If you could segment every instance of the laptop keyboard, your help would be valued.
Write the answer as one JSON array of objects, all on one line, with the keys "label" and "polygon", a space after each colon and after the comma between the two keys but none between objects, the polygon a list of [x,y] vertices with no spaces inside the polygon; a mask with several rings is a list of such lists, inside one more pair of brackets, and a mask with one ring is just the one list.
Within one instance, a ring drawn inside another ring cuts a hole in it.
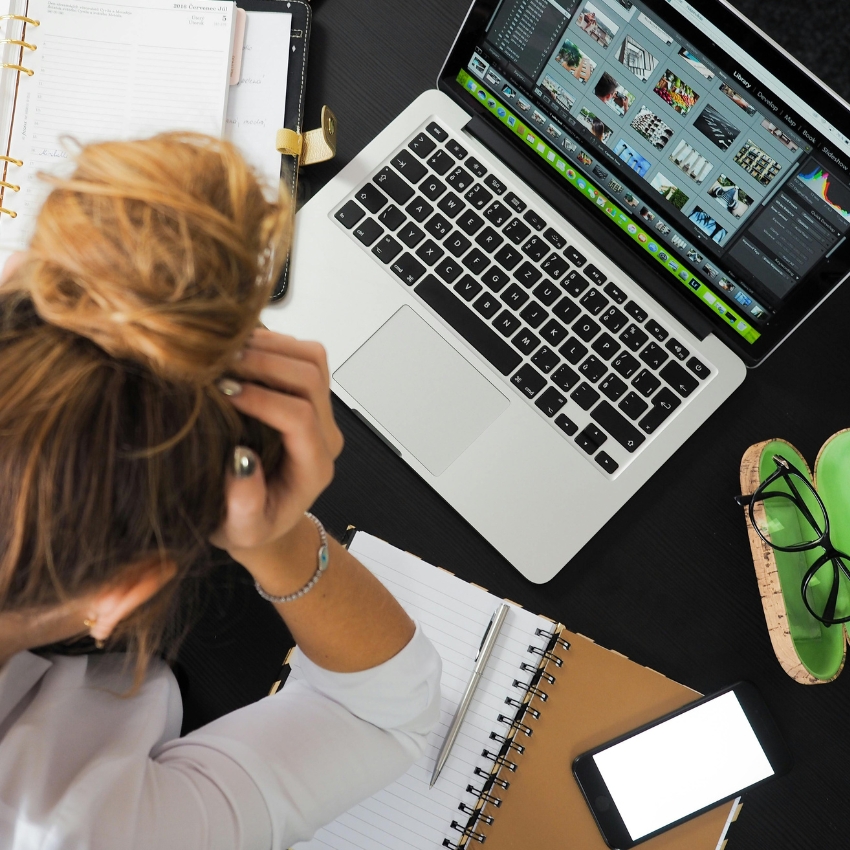
[{"label": "laptop keyboard", "polygon": [[431,121],[333,213],[339,224],[498,371],[529,404],[603,473],[613,476],[670,417],[693,397],[713,371],[705,357],[697,357],[652,316],[652,306],[643,306],[637,288],[612,279],[585,258],[581,234],[552,226],[436,122]]}]

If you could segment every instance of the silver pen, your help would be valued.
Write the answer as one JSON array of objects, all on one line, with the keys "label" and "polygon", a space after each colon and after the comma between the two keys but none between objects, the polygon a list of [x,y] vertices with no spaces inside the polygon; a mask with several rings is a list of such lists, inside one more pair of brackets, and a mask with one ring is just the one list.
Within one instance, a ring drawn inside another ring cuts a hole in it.
[{"label": "silver pen", "polygon": [[459,730],[492,651],[507,614],[511,606],[504,602],[492,616],[484,635],[476,657],[476,662],[469,682],[461,699],[445,739],[439,752],[431,779],[429,787],[433,787],[447,760],[458,734]]}]

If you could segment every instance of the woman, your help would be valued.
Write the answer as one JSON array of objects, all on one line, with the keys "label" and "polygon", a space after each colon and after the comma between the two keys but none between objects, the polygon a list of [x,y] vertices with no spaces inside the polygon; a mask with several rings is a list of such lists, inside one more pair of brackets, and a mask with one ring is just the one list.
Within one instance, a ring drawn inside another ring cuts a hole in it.
[{"label": "woman", "polygon": [[[29,252],[8,262],[0,295],[0,793],[0,845],[4,848],[286,848],[401,774],[420,754],[439,713],[439,658],[425,637],[378,581],[331,539],[306,511],[330,480],[343,441],[332,417],[327,366],[320,346],[254,329],[286,251],[291,212],[281,199],[269,200],[233,147],[205,137],[165,135],[145,141],[92,145],[78,153],[74,175],[57,182],[41,211]],[[272,599],[303,653],[304,680],[179,739],[181,708],[176,681],[165,664],[152,657],[171,629],[180,581],[207,550],[210,539],[250,571],[262,596]],[[88,635],[107,653],[71,656],[31,650]]]}]

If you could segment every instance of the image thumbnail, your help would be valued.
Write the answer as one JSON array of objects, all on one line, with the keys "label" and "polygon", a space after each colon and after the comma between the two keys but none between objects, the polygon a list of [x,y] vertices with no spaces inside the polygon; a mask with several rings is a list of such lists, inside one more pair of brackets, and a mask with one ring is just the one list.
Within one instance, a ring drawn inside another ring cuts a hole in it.
[{"label": "image thumbnail", "polygon": [[628,192],[624,196],[623,201],[628,205],[632,207],[637,207],[640,203],[639,199],[635,197],[632,193]]},{"label": "image thumbnail", "polygon": [[725,207],[730,214],[737,218],[743,217],[753,203],[753,198],[724,174],[720,174],[708,191],[708,195],[713,198],[720,204]]},{"label": "image thumbnail", "polygon": [[636,172],[639,176],[644,177],[652,166],[650,162],[627,144],[626,140],[620,139],[614,149],[614,153],[630,168]]},{"label": "image thumbnail", "polygon": [[[714,279],[718,277],[719,273],[718,269],[707,262],[703,267],[703,271],[707,274],[709,278]],[[719,242],[720,240],[713,237],[715,241]],[[725,230],[724,233],[725,236]]]},{"label": "image thumbnail", "polygon": [[741,95],[726,84],[722,84],[719,90],[740,108],[746,112],[750,116],[754,115],[756,111],[754,107],[749,104]]},{"label": "image thumbnail", "polygon": [[792,152],[799,150],[799,146],[794,142],[779,128],[767,119],[765,119],[761,122],[761,126],[766,130],[778,141]]},{"label": "image thumbnail", "polygon": [[694,122],[694,127],[722,150],[727,150],[733,143],[740,133],[740,129],[722,115],[708,103]]},{"label": "image thumbnail", "polygon": [[679,210],[681,210],[685,203],[689,200],[689,196],[683,192],[680,188],[662,173],[658,172],[652,180],[651,184],[663,197]]},{"label": "image thumbnail", "polygon": [[671,70],[667,69],[654,88],[654,92],[677,112],[682,115],[686,115],[699,99],[699,95],[679,78]]},{"label": "image thumbnail", "polygon": [[687,253],[687,259],[697,265],[698,265],[704,262],[704,257],[694,248],[690,248]]},{"label": "image thumbnail", "polygon": [[559,106],[569,111],[575,103],[575,97],[554,80],[551,76],[546,75],[542,82],[542,88],[548,92]]},{"label": "image thumbnail", "polygon": [[680,141],[668,159],[698,184],[702,183],[712,169],[713,165],[707,158],[685,141]]},{"label": "image thumbnail", "polygon": [[654,35],[665,44],[669,45],[673,43],[673,38],[650,18],[642,12],[639,12],[637,17],[640,22]]},{"label": "image thumbnail", "polygon": [[671,232],[671,228],[664,222],[659,220],[654,227],[663,235],[669,235]]},{"label": "image thumbnail", "polygon": [[604,144],[606,144],[611,135],[612,131],[604,122],[586,108],[582,108],[579,112],[578,119],[590,132],[593,137]]},{"label": "image thumbnail", "polygon": [[596,96],[619,116],[624,116],[634,101],[635,97],[606,72],[599,79],[594,90]]},{"label": "image thumbnail", "polygon": [[718,282],[718,286],[725,291],[732,293],[735,289],[735,284],[722,276]]},{"label": "image thumbnail", "polygon": [[630,126],[643,136],[657,149],[663,149],[673,135],[673,129],[645,106],[642,106]]},{"label": "image thumbnail", "polygon": [[710,213],[697,206],[694,210],[688,217],[695,225],[715,241],[719,243],[726,234],[726,230],[722,226]]},{"label": "image thumbnail", "polygon": [[658,64],[658,60],[645,48],[630,36],[628,34],[621,45],[616,58],[622,64],[640,80],[646,83]]},{"label": "image thumbnail", "polygon": [[763,185],[767,186],[777,175],[782,167],[749,139],[741,148],[735,156],[734,161],[746,172]]},{"label": "image thumbnail", "polygon": [[628,11],[633,8],[633,3],[629,0],[616,0],[620,5]]},{"label": "image thumbnail", "polygon": [[687,246],[687,241],[683,238],[677,234],[671,234],[670,240],[672,245],[678,249],[683,251]]},{"label": "image thumbnail", "polygon": [[813,158],[807,164],[796,177],[809,189],[821,198],[846,220],[850,221],[850,192],[840,183],[831,179],[830,174],[823,169]]},{"label": "image thumbnail", "polygon": [[577,159],[578,158],[579,162],[586,166],[590,166],[593,162],[592,158],[583,151],[579,151]]},{"label": "image thumbnail", "polygon": [[645,206],[641,208],[639,215],[645,220],[649,222],[654,221],[656,217],[654,213],[647,207]]},{"label": "image thumbnail", "polygon": [[612,179],[609,183],[608,186],[612,192],[617,193],[622,192],[624,187],[617,181]]},{"label": "image thumbnail", "polygon": [[531,117],[534,122],[540,126],[545,125],[547,120],[545,116],[537,110],[535,109],[532,113]]},{"label": "image thumbnail", "polygon": [[593,4],[588,2],[576,19],[577,25],[602,46],[607,48],[618,31],[620,27]]},{"label": "image thumbnail", "polygon": [[596,62],[581,51],[579,47],[569,40],[565,40],[556,56],[556,60],[562,67],[576,78],[580,83],[585,84],[592,74],[596,67]]},{"label": "image thumbnail", "polygon": [[708,81],[711,81],[716,75],[690,51],[683,47],[679,50],[678,54],[691,68],[702,76]]},{"label": "image thumbnail", "polygon": [[562,136],[562,132],[559,128],[552,124],[550,124],[546,129],[547,134],[554,139],[557,140]]}]

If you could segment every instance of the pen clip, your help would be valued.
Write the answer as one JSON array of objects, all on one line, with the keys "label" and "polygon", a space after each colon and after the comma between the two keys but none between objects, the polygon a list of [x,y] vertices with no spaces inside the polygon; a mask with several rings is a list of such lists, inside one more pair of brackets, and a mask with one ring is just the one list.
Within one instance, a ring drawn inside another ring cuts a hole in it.
[{"label": "pen clip", "polygon": [[486,642],[488,636],[491,630],[496,617],[496,612],[494,612],[490,620],[483,636],[478,650],[475,657],[474,661],[477,662],[481,654],[481,652]]}]

